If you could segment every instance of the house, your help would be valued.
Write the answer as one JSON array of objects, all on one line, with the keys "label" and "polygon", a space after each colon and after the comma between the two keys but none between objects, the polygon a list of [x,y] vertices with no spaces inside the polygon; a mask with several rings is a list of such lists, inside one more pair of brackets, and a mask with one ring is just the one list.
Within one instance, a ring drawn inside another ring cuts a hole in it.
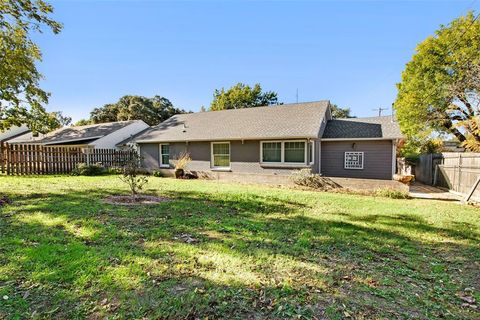
[{"label": "house", "polygon": [[141,120],[130,120],[128,121],[122,121],[89,125],[81,126],[74,126],[61,128],[39,137],[27,136],[20,136],[14,139],[7,141],[11,144],[38,144],[48,146],[72,146],[96,148],[107,149],[111,149],[118,148],[117,144],[121,143],[126,140],[151,127]]},{"label": "house", "polygon": [[310,168],[314,172],[327,176],[380,179],[392,179],[395,170],[396,144],[401,135],[398,124],[390,117],[344,119],[332,120],[329,101],[318,101],[274,106],[182,114],[174,116],[156,126],[137,136],[134,140],[138,145],[143,159],[143,165],[150,170],[170,170],[181,152],[188,152],[192,160],[188,167],[191,171],[210,172],[219,171],[237,173],[272,174],[290,174],[293,169]]}]

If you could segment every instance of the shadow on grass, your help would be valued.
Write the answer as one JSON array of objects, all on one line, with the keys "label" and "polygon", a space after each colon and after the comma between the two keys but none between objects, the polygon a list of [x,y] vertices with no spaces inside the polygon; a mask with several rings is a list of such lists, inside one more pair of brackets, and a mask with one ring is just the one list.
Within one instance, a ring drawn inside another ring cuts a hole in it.
[{"label": "shadow on grass", "polygon": [[[343,316],[346,311],[360,317],[442,316],[447,311],[468,319],[472,314],[461,308],[454,293],[465,283],[476,283],[475,274],[459,274],[449,269],[460,267],[465,269],[478,258],[478,233],[471,225],[454,224],[449,228],[432,226],[419,216],[377,214],[360,217],[342,213],[318,217],[304,215],[304,203],[252,194],[206,193],[164,191],[175,201],[155,205],[126,207],[107,205],[100,201],[105,197],[122,191],[93,189],[81,192],[74,190],[61,193],[39,193],[12,197],[16,204],[0,215],[1,248],[0,263],[4,275],[0,279],[0,292],[15,297],[0,307],[0,312],[28,316],[37,311],[39,315],[63,318],[120,314],[124,317],[226,318],[291,317],[299,315],[309,318]],[[456,264],[448,267],[436,253],[438,245],[453,252]],[[422,238],[404,230],[427,235],[441,235],[451,242],[425,243]],[[186,233],[193,238],[193,243],[184,243],[177,235]],[[438,279],[446,285],[441,293],[436,293]],[[442,308],[435,307],[435,300],[441,300]]]}]

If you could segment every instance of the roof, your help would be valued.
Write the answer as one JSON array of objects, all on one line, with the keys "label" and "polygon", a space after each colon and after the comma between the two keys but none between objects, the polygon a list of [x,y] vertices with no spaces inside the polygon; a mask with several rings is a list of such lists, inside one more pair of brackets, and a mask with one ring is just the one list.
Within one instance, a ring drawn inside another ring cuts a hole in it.
[{"label": "roof", "polygon": [[[33,143],[48,144],[68,143],[75,142],[90,142],[108,135],[118,130],[142,120],[131,120],[127,121],[122,121],[81,126],[66,127],[58,129],[45,135],[40,139],[35,139]],[[17,143],[27,141],[14,141]]]},{"label": "roof", "polygon": [[322,139],[359,139],[366,138],[393,139],[402,138],[402,136],[398,122],[391,116],[382,116],[378,117],[358,118],[339,119],[329,120],[326,127]]},{"label": "roof", "polygon": [[307,138],[317,138],[330,101],[324,101],[289,104],[261,107],[227,110],[202,112],[176,115],[170,118],[137,137],[133,140],[140,143],[145,142],[201,141],[241,140],[266,139]]}]

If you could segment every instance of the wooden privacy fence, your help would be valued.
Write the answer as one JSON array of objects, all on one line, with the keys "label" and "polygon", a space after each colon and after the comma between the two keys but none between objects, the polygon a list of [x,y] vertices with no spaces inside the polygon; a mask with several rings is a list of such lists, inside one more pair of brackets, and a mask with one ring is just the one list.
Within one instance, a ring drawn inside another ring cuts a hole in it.
[{"label": "wooden privacy fence", "polygon": [[[463,195],[468,194],[480,175],[480,153],[454,152],[446,152],[438,154],[427,154],[421,156],[415,166],[415,179],[426,184],[446,188],[452,191]],[[473,198],[480,199],[480,191],[476,190],[473,194]]]},{"label": "wooden privacy fence", "polygon": [[0,146],[0,171],[9,175],[51,174],[69,173],[80,163],[92,164],[99,163],[105,167],[118,167],[134,157],[132,151],[127,151],[112,149],[97,149],[83,148],[75,146],[46,146],[30,144],[17,144],[13,145],[5,144]]}]

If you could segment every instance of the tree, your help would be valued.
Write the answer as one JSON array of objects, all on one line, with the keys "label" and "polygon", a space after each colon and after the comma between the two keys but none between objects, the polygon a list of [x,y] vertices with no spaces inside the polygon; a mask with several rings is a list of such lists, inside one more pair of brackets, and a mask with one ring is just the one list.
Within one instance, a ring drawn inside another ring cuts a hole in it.
[{"label": "tree", "polygon": [[81,119],[72,125],[77,126],[83,126],[92,124],[91,120],[85,119]]},{"label": "tree", "polygon": [[127,184],[131,192],[133,198],[135,199],[139,193],[148,182],[148,178],[144,175],[142,175],[143,171],[141,164],[142,158],[139,154],[136,149],[132,147],[129,147],[125,150],[128,151],[131,156],[122,166],[122,174],[120,178],[123,182]]},{"label": "tree", "polygon": [[130,120],[142,120],[149,125],[156,125],[172,116],[176,114],[185,113],[185,110],[174,107],[172,103],[167,99],[157,95],[151,98],[141,96],[127,95],[120,98],[118,102],[111,104],[107,104],[100,108],[95,108],[90,114],[90,123],[100,123]]},{"label": "tree", "polygon": [[397,117],[403,132],[408,138],[425,137],[434,132],[452,134],[469,150],[480,150],[479,112],[480,94],[480,22],[470,13],[453,21],[447,26],[441,26],[434,36],[428,38],[418,45],[415,54],[402,73],[402,82],[397,84],[398,93],[395,105]]},{"label": "tree", "polygon": [[238,83],[227,90],[223,88],[219,90],[217,88],[214,93],[214,98],[210,106],[210,111],[215,111],[229,109],[249,108],[254,107],[278,104],[277,93],[272,91],[262,92],[261,86],[257,83],[253,88],[242,83]]},{"label": "tree", "polygon": [[331,109],[332,118],[336,119],[345,118],[352,118],[355,117],[351,115],[351,109],[349,108],[341,108],[336,105],[336,104],[332,104],[330,105]]},{"label": "tree", "polygon": [[[38,128],[48,128],[48,122],[52,119],[42,106],[48,102],[49,94],[40,88],[39,83],[42,77],[35,64],[42,59],[41,49],[31,40],[31,33],[42,33],[45,29],[49,29],[55,34],[59,33],[62,25],[49,17],[53,11],[53,7],[42,0],[25,0],[21,1],[9,0],[0,0],[0,131],[7,129],[13,125],[19,125],[27,123],[34,124],[30,126],[34,132]],[[37,121],[48,121],[42,124]]]}]

